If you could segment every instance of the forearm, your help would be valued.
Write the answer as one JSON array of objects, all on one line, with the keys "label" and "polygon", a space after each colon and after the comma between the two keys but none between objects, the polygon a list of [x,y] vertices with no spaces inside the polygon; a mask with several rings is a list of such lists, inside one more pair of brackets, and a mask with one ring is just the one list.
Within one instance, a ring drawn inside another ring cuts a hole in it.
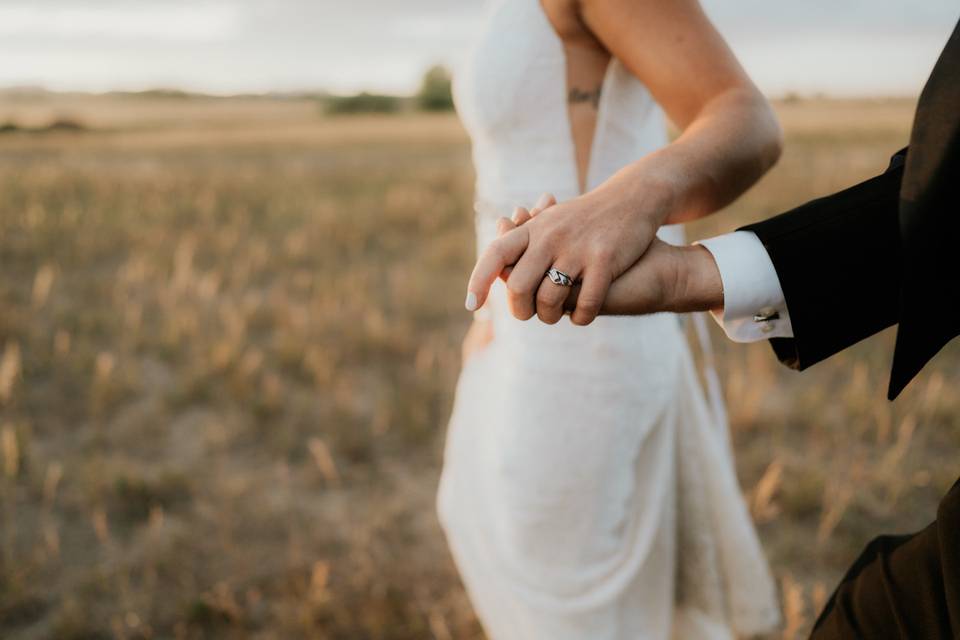
[{"label": "forearm", "polygon": [[720,94],[707,102],[697,115],[674,142],[625,167],[596,189],[598,197],[619,199],[623,202],[647,203],[654,197],[657,206],[645,208],[659,212],[660,218],[654,221],[656,225],[682,223],[708,215],[732,202],[757,181],[779,158],[782,145],[782,134],[775,116],[766,100],[754,88],[736,88]]}]

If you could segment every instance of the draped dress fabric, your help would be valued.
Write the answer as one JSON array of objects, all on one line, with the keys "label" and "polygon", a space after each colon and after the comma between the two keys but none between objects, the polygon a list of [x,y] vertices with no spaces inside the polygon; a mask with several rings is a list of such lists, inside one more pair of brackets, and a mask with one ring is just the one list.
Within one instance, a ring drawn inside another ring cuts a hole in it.
[{"label": "draped dress fabric", "polygon": [[[779,614],[772,579],[738,486],[723,413],[710,410],[678,317],[667,313],[635,318],[601,317],[588,327],[576,327],[566,318],[556,325],[516,321],[508,312],[503,284],[497,283],[487,304],[496,333],[492,343],[464,364],[448,431],[438,502],[440,518],[459,571],[488,636],[494,640],[598,640],[692,638],[717,639],[767,630],[779,623]],[[530,206],[542,192],[552,192],[561,201],[578,196],[579,182],[566,101],[566,64],[563,47],[538,0],[501,0],[490,3],[483,31],[456,74],[454,90],[458,111],[471,137],[476,174],[478,247],[495,238],[495,220],[519,204]],[[614,58],[605,75],[586,182],[590,190],[627,164],[668,143],[662,112],[642,83]],[[658,234],[667,242],[683,242],[681,227],[663,227]]]}]

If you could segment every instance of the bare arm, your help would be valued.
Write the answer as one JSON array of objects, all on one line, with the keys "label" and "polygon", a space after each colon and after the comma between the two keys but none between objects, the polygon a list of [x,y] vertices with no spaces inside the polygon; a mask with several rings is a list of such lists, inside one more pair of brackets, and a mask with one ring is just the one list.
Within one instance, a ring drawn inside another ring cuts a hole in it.
[{"label": "bare arm", "polygon": [[780,127],[766,99],[759,92],[695,0],[581,0],[583,21],[617,59],[644,83],[682,133],[672,144],[624,168],[597,190],[619,191],[608,196],[637,201],[636,191],[654,181],[660,182],[665,201],[662,211],[664,223],[680,223],[701,217],[728,205],[754,183],[778,160],[782,145]]},{"label": "bare arm", "polygon": [[643,82],[684,133],[673,143],[623,168],[595,190],[554,207],[498,239],[481,255],[467,288],[481,305],[491,285],[504,267],[517,263],[507,282],[508,296],[514,316],[528,320],[535,313],[546,323],[558,322],[570,290],[544,279],[544,273],[553,265],[583,282],[572,321],[589,325],[600,310],[610,285],[645,253],[661,224],[686,221],[711,213],[732,201],[757,180],[779,157],[782,135],[771,109],[694,0],[581,0],[582,21],[612,54]]}]

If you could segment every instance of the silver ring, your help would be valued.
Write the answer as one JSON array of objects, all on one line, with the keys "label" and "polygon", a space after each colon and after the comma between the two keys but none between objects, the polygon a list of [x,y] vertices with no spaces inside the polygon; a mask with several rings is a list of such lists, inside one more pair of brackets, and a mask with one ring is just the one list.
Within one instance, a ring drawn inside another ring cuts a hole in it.
[{"label": "silver ring", "polygon": [[546,272],[546,276],[555,284],[559,286],[570,287],[574,285],[573,279],[567,274],[555,268],[552,268]]}]

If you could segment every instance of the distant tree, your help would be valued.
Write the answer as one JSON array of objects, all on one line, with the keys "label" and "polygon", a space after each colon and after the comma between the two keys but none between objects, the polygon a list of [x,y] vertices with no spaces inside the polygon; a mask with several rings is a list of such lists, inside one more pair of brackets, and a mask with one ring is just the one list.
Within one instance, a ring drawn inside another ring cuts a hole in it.
[{"label": "distant tree", "polygon": [[40,132],[79,132],[84,131],[88,128],[81,121],[70,118],[59,118],[54,120],[45,126],[36,130]]},{"label": "distant tree", "polygon": [[443,111],[452,110],[454,106],[451,88],[451,76],[447,69],[441,66],[434,66],[426,72],[421,83],[420,89],[416,97],[417,104],[422,110],[431,111]]},{"label": "distant tree", "polygon": [[401,100],[394,96],[372,94],[365,92],[352,96],[330,96],[325,99],[325,109],[328,114],[391,113],[398,111],[401,106]]},{"label": "distant tree", "polygon": [[800,104],[803,100],[802,96],[798,92],[790,91],[783,96],[782,101],[786,104]]}]

